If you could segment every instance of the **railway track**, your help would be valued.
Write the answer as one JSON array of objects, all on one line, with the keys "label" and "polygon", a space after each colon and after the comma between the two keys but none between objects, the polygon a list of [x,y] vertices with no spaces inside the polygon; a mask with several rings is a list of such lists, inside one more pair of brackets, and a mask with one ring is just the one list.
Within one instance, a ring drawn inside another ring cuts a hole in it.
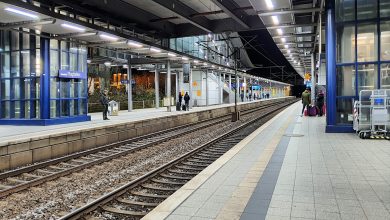
[{"label": "railway track", "polygon": [[70,219],[139,219],[143,217],[187,182],[212,163],[234,146],[279,112],[285,107],[294,102],[280,103],[272,107],[268,107],[260,117],[253,119],[226,133],[189,152],[182,156],[169,162],[150,172],[109,193],[86,205],[62,217],[61,220]]},{"label": "railway track", "polygon": [[[73,154],[22,168],[5,172],[0,174],[0,198],[4,197],[13,193],[21,191],[29,188],[58,178],[113,159],[144,149],[169,140],[179,136],[187,134],[225,121],[230,119],[230,115],[199,122],[190,126],[181,126],[128,140],[107,145],[94,149]],[[245,111],[242,115],[248,115],[255,112],[269,108],[270,106],[279,105],[284,102],[275,102],[270,104],[265,105],[258,108]]]}]

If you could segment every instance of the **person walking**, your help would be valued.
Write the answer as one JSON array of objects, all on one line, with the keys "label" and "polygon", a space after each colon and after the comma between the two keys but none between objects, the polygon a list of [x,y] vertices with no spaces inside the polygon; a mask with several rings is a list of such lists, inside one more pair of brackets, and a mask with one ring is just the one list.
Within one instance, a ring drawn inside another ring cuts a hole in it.
[{"label": "person walking", "polygon": [[100,101],[103,106],[103,120],[109,120],[107,116],[108,110],[109,99],[108,94],[108,90],[104,90],[102,94],[101,93]]},{"label": "person walking", "polygon": [[189,97],[188,92],[186,92],[186,94],[184,96],[184,100],[186,108],[186,111],[189,111],[189,107],[190,95]]},{"label": "person walking", "polygon": [[322,90],[320,90],[318,95],[317,96],[317,106],[319,110],[319,116],[323,116],[323,112],[324,100],[324,94]]},{"label": "person walking", "polygon": [[302,102],[303,106],[301,114],[302,117],[305,109],[306,107],[308,112],[309,110],[309,106],[311,102],[311,98],[310,87],[307,87],[305,91],[302,94]]}]

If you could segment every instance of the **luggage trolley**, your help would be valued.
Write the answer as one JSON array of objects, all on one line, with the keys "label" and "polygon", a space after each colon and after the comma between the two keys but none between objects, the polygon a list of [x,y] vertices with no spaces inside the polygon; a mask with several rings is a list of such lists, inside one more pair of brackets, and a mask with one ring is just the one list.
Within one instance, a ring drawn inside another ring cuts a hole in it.
[{"label": "luggage trolley", "polygon": [[354,102],[354,121],[353,125],[354,129],[358,134],[360,138],[383,138],[390,139],[388,127],[389,129],[390,119],[389,117],[390,113],[390,90],[362,90],[359,95],[359,101]]}]

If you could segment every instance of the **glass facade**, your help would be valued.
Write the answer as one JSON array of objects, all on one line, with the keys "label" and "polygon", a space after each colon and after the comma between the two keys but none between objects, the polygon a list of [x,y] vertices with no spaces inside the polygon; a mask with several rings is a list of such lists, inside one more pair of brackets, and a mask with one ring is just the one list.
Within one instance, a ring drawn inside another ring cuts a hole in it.
[{"label": "glass facade", "polygon": [[[0,89],[1,93],[0,98],[0,122],[24,119],[36,120],[45,119],[64,119],[77,116],[86,116],[87,112],[87,99],[86,78],[63,78],[59,77],[59,70],[65,70],[86,72],[87,61],[87,52],[86,47],[63,41],[51,40],[46,48],[41,48],[42,37],[27,29],[19,29],[19,32],[15,31],[0,31]],[[51,64],[48,66],[49,80],[49,84],[41,84],[44,80],[43,68],[48,61]],[[45,96],[42,95],[45,90],[42,85],[46,85],[48,92],[48,101],[42,102]],[[42,118],[42,113],[46,108],[50,113],[49,118]],[[42,53],[48,54],[47,58],[42,57]],[[41,106],[43,103],[48,103],[47,106]]]},{"label": "glass facade", "polygon": [[372,0],[335,0],[336,55],[336,113],[335,118],[336,124],[345,125],[352,124],[352,108],[354,100],[357,100],[361,90],[368,90],[384,88],[390,88],[390,13],[389,3],[388,0],[370,1]]}]

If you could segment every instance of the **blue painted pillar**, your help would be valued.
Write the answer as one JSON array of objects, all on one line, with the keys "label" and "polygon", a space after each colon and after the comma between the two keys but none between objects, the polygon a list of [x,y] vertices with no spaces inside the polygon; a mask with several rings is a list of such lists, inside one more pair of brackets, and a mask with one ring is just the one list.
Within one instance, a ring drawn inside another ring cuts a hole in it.
[{"label": "blue painted pillar", "polygon": [[40,80],[40,118],[43,119],[49,119],[50,117],[50,52],[49,54],[50,48],[50,40],[47,38],[40,37],[41,55],[41,64],[42,72]]},{"label": "blue painted pillar", "polygon": [[336,124],[336,43],[335,38],[336,40],[335,17],[335,4],[334,0],[327,1],[326,12],[327,19],[326,30],[326,61],[327,83],[327,114],[327,124],[326,131],[329,132]]}]

